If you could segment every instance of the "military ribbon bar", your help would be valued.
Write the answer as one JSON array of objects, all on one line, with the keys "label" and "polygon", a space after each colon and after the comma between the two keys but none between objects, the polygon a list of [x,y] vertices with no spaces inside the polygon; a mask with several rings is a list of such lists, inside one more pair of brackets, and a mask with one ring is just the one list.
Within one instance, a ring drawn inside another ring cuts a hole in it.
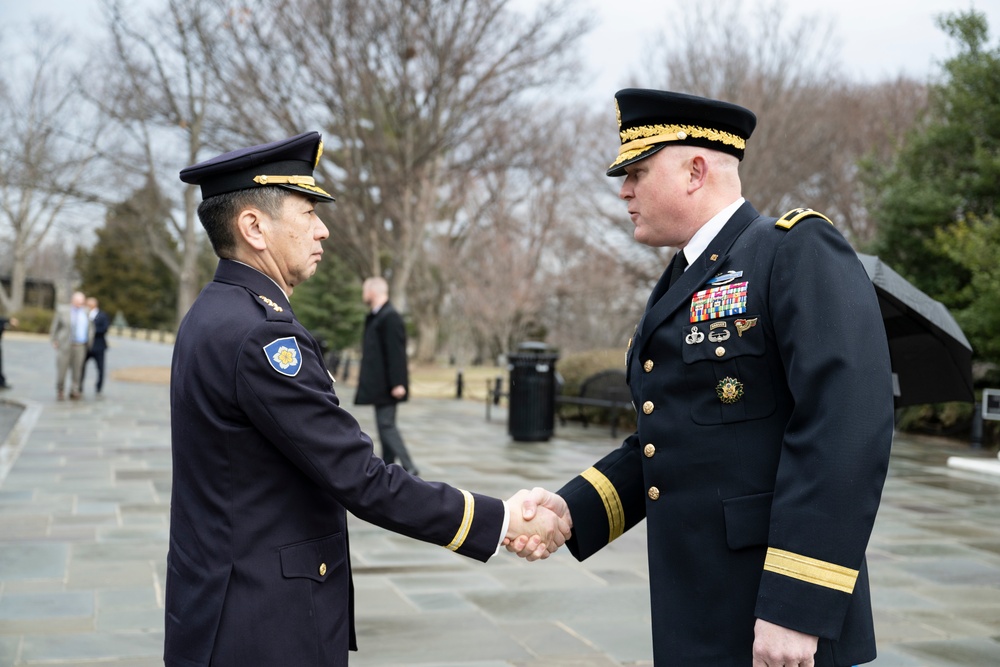
[{"label": "military ribbon bar", "polygon": [[743,282],[702,290],[694,294],[692,298],[690,313],[690,322],[695,323],[745,313],[746,307],[748,282]]}]

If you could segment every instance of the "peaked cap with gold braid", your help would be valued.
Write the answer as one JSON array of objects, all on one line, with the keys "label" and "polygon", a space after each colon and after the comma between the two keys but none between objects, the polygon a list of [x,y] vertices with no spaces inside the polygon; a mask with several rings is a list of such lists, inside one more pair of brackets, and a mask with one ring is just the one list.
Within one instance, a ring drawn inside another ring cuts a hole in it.
[{"label": "peaked cap with gold braid", "polygon": [[332,196],[316,185],[313,173],[322,153],[321,135],[314,131],[270,143],[232,151],[185,168],[180,173],[180,178],[183,182],[201,186],[203,199],[235,191],[267,186],[275,186],[301,193],[320,201],[335,201]]},{"label": "peaked cap with gold braid", "polygon": [[710,148],[732,154],[742,161],[746,143],[756,125],[756,116],[749,110],[734,104],[680,93],[647,89],[622,89],[614,96],[621,143],[618,156],[608,169],[607,176],[625,176],[624,167],[649,156],[668,145],[691,145]]}]

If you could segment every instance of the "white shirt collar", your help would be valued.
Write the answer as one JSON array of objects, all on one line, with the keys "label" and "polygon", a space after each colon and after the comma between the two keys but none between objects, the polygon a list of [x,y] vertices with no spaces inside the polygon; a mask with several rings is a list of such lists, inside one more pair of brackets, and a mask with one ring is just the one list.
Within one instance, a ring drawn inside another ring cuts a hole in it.
[{"label": "white shirt collar", "polygon": [[288,300],[289,296],[278,284],[275,280],[265,273],[256,268],[238,260],[232,259],[229,261],[232,261],[241,264],[256,271],[262,275],[270,280]]},{"label": "white shirt collar", "polygon": [[705,250],[740,206],[745,202],[745,198],[739,197],[736,201],[721,210],[700,228],[682,250],[688,261],[688,266],[692,265]]}]

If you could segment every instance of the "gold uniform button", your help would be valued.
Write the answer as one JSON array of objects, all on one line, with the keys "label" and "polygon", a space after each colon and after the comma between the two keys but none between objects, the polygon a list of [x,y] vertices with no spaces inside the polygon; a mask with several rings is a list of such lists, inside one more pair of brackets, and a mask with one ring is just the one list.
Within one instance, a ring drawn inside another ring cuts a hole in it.
[{"label": "gold uniform button", "polygon": [[647,444],[644,448],[644,455],[648,458],[654,457],[655,452],[655,446],[652,444]]},{"label": "gold uniform button", "polygon": [[646,373],[648,373],[652,371],[654,367],[654,362],[651,360],[646,360],[643,365],[643,368]]},{"label": "gold uniform button", "polygon": [[654,486],[649,488],[648,492],[648,496],[651,500],[656,501],[660,496],[660,490]]},{"label": "gold uniform button", "polygon": [[319,575],[321,576],[325,576],[327,572],[327,566],[325,563],[321,563],[319,567]]},{"label": "gold uniform button", "polygon": [[652,413],[654,409],[654,404],[650,401],[644,402],[642,407],[644,414],[648,415]]},{"label": "gold uniform button", "polygon": [[726,351],[724,347],[718,346],[715,351],[716,356],[721,358],[722,357],[726,354]]}]

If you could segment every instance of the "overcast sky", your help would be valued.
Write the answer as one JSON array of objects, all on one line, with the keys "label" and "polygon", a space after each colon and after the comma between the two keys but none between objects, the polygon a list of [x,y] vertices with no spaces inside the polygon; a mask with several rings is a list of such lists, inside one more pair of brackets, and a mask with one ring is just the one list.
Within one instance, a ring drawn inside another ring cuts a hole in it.
[{"label": "overcast sky", "polygon": [[[933,73],[935,64],[952,55],[952,41],[934,25],[934,17],[943,13],[971,8],[986,12],[991,31],[991,44],[996,44],[1000,28],[1000,0],[785,0],[784,4],[789,14],[789,24],[793,24],[803,15],[833,20],[845,73],[854,80],[877,81],[905,74],[922,79]],[[592,76],[588,78],[588,96],[595,99],[610,98],[632,73],[638,73],[642,46],[671,22],[687,3],[676,0],[578,0],[581,6],[589,7],[598,17],[596,29],[585,39],[583,53],[588,55]],[[8,33],[25,25],[31,17],[44,17],[55,25],[86,32],[97,30],[98,0],[0,0],[0,24]],[[513,0],[518,6],[530,6],[537,0]],[[742,0],[747,7],[760,6],[761,0]],[[131,0],[155,5],[157,0]],[[701,0],[711,6],[714,0]]]}]

